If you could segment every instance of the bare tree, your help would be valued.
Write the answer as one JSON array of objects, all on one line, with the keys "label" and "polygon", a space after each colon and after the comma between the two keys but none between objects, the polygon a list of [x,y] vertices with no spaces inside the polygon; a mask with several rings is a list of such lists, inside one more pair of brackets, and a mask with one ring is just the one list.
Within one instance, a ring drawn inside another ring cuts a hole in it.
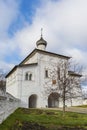
[{"label": "bare tree", "polygon": [[[80,78],[81,76],[80,71],[78,68],[79,72],[80,73],[75,72],[75,68],[74,66],[74,71],[69,71],[70,67],[71,69],[71,64],[67,61],[61,60],[56,64],[52,63],[49,68],[49,75],[47,79],[45,80],[44,89],[44,94],[45,96],[49,95],[49,94],[54,92],[56,95],[56,98],[60,98],[62,102],[63,106],[63,113],[65,113],[66,101],[70,100],[71,101],[71,105],[72,105],[72,101],[74,98],[78,98],[82,96],[81,91],[82,93],[81,89]],[[56,92],[57,93],[59,94],[57,96]]]},{"label": "bare tree", "polygon": [[83,75],[81,79],[82,85],[83,85],[82,90],[83,99],[87,99],[87,70],[86,66],[83,70]]},{"label": "bare tree", "polygon": [[0,89],[1,95],[5,94],[6,89],[6,85],[5,76],[6,75],[2,69],[0,69]]}]

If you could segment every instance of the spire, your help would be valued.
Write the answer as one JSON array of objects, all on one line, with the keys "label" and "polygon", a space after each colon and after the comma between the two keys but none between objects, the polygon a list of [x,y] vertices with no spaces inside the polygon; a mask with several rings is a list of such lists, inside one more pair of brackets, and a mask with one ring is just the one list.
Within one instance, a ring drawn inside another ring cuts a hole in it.
[{"label": "spire", "polygon": [[41,28],[41,36],[40,41],[39,39],[36,43],[37,49],[45,50],[47,45],[47,43],[43,38],[43,36],[42,31],[43,33],[43,28]]}]

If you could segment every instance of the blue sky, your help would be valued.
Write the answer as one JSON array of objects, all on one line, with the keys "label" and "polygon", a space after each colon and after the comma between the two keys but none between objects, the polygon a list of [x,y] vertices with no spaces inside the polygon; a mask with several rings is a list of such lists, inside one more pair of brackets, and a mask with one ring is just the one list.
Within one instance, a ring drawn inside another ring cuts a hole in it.
[{"label": "blue sky", "polygon": [[48,42],[47,49],[49,51],[56,53],[67,55],[73,57],[74,61],[85,67],[85,73],[87,73],[87,67],[86,69],[87,63],[86,59],[87,55],[87,0],[43,0],[45,1],[39,0],[0,0],[0,52],[0,68],[6,70],[6,71],[11,69],[14,65],[19,64],[36,46],[36,42],[40,37],[40,29],[43,28],[43,35],[44,39]]},{"label": "blue sky", "polygon": [[12,35],[13,31],[12,33],[12,28],[15,29],[16,27],[19,28],[17,27],[22,28],[23,26],[23,24],[24,20],[28,22],[30,23],[28,24],[32,24],[32,16],[33,16],[35,12],[37,7],[39,7],[41,2],[39,1],[41,0],[18,0],[19,8],[20,13],[19,14],[18,16],[12,24],[9,29],[9,31],[10,31]]}]

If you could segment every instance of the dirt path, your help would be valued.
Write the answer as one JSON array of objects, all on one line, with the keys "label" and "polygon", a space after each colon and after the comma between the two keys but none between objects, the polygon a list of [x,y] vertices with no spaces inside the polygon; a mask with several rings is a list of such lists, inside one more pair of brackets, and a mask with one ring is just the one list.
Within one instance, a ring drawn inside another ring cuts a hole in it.
[{"label": "dirt path", "polygon": [[[66,111],[75,112],[87,114],[87,108],[75,107],[68,107],[67,106]],[[62,112],[62,108],[46,108],[48,109],[52,110],[50,109],[55,110],[61,110]]]},{"label": "dirt path", "polygon": [[75,107],[69,107],[71,108],[66,108],[66,111],[76,112],[81,113],[86,113],[87,115],[87,108]]}]

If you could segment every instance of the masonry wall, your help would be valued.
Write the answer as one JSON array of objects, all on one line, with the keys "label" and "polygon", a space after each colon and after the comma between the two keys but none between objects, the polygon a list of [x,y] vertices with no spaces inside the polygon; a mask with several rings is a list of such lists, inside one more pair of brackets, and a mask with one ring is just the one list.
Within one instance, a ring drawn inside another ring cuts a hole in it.
[{"label": "masonry wall", "polygon": [[5,100],[0,100],[0,124],[12,113],[20,106],[20,101],[18,100],[11,100],[3,99]]}]

